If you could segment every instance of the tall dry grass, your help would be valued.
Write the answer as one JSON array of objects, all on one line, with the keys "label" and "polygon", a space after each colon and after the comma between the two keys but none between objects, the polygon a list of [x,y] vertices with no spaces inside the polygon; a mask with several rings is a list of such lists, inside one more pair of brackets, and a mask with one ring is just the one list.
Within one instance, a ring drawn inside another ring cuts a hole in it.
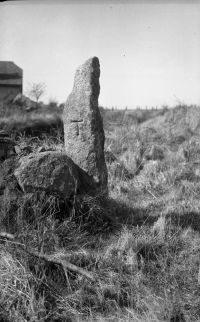
[{"label": "tall dry grass", "polygon": [[[106,129],[106,148],[116,156],[116,160],[108,163],[109,181],[109,198],[105,200],[84,196],[73,200],[66,204],[59,204],[55,198],[43,199],[36,196],[28,196],[28,200],[21,199],[17,213],[17,222],[19,229],[17,236],[20,243],[46,254],[53,253],[94,274],[95,281],[89,280],[83,275],[68,271],[66,276],[61,267],[32,257],[14,243],[1,239],[0,286],[0,313],[10,321],[172,321],[196,321],[200,320],[199,301],[199,266],[200,234],[199,215],[200,207],[199,196],[200,188],[199,184],[200,170],[198,159],[199,153],[198,124],[191,121],[192,127],[189,132],[188,115],[192,115],[190,109],[182,113],[182,106],[179,111],[165,111],[154,119],[118,127],[113,125]],[[56,146],[55,138],[47,135],[39,139],[22,135],[17,137],[20,144],[26,141],[36,152],[40,145]],[[184,118],[186,114],[188,119],[178,122],[177,116]],[[128,170],[133,176],[126,176],[124,169]],[[8,206],[9,193],[3,203]],[[62,138],[57,137],[62,150]],[[161,120],[164,124],[162,132],[160,130]],[[174,124],[180,127],[176,129]]]}]

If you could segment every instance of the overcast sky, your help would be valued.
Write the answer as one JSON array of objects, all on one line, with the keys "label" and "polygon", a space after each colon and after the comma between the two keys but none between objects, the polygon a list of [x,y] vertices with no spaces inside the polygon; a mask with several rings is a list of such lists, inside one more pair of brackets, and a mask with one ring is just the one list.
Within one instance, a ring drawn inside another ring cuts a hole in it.
[{"label": "overcast sky", "polygon": [[72,89],[75,70],[81,64],[90,57],[95,56],[99,57],[101,68],[101,91],[99,99],[100,104],[108,107],[115,106],[119,108],[133,108],[137,106],[146,107],[167,105],[172,106],[179,101],[189,104],[200,104],[200,1],[194,1],[127,1],[114,0],[100,1],[38,1],[8,1],[0,4],[0,60],[12,60],[24,70],[24,91],[29,83],[38,82],[45,82],[47,86],[46,94],[43,100],[56,99],[60,102],[64,102]]}]

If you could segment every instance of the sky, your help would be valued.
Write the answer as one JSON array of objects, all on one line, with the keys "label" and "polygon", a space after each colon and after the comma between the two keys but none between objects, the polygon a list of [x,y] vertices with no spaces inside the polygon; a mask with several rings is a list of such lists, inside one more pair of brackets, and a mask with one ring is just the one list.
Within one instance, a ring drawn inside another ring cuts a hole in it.
[{"label": "sky", "polygon": [[0,3],[0,60],[13,61],[23,69],[24,75],[24,94],[29,89],[32,83],[44,82],[46,86],[46,93],[42,99],[46,102],[50,100],[56,100],[60,103],[65,102],[72,89],[75,72],[78,66],[84,63],[89,58],[96,55],[99,59],[101,71],[100,82],[101,90],[99,98],[99,104],[105,107],[130,108],[155,106],[160,107],[164,105],[173,106],[179,103],[200,105],[200,1],[167,1],[101,0],[41,1],[10,1]]}]

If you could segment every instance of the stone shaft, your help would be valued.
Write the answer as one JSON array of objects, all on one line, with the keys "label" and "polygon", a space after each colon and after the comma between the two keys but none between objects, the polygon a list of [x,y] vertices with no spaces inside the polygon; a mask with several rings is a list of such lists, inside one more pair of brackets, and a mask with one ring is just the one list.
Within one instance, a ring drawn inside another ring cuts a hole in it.
[{"label": "stone shaft", "polygon": [[107,191],[107,169],[104,156],[104,144],[105,138],[102,119],[98,105],[98,100],[100,89],[99,81],[100,73],[100,67],[98,57],[93,57],[88,60],[81,66],[77,70],[75,76],[73,89],[66,102],[63,115],[65,138],[65,147],[67,155],[81,168],[87,172],[89,176],[91,176],[97,187],[102,191]]}]

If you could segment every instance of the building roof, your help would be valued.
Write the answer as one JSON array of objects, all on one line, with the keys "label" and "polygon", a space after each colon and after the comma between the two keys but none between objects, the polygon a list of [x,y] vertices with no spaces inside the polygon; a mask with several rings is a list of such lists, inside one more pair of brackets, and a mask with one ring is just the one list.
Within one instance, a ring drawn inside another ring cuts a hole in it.
[{"label": "building roof", "polygon": [[11,75],[20,74],[18,75],[22,76],[22,69],[13,62],[9,61],[0,61],[0,76],[1,74],[6,75]]},{"label": "building roof", "polygon": [[9,61],[0,61],[0,85],[22,85],[22,78],[23,70],[13,62]]}]

